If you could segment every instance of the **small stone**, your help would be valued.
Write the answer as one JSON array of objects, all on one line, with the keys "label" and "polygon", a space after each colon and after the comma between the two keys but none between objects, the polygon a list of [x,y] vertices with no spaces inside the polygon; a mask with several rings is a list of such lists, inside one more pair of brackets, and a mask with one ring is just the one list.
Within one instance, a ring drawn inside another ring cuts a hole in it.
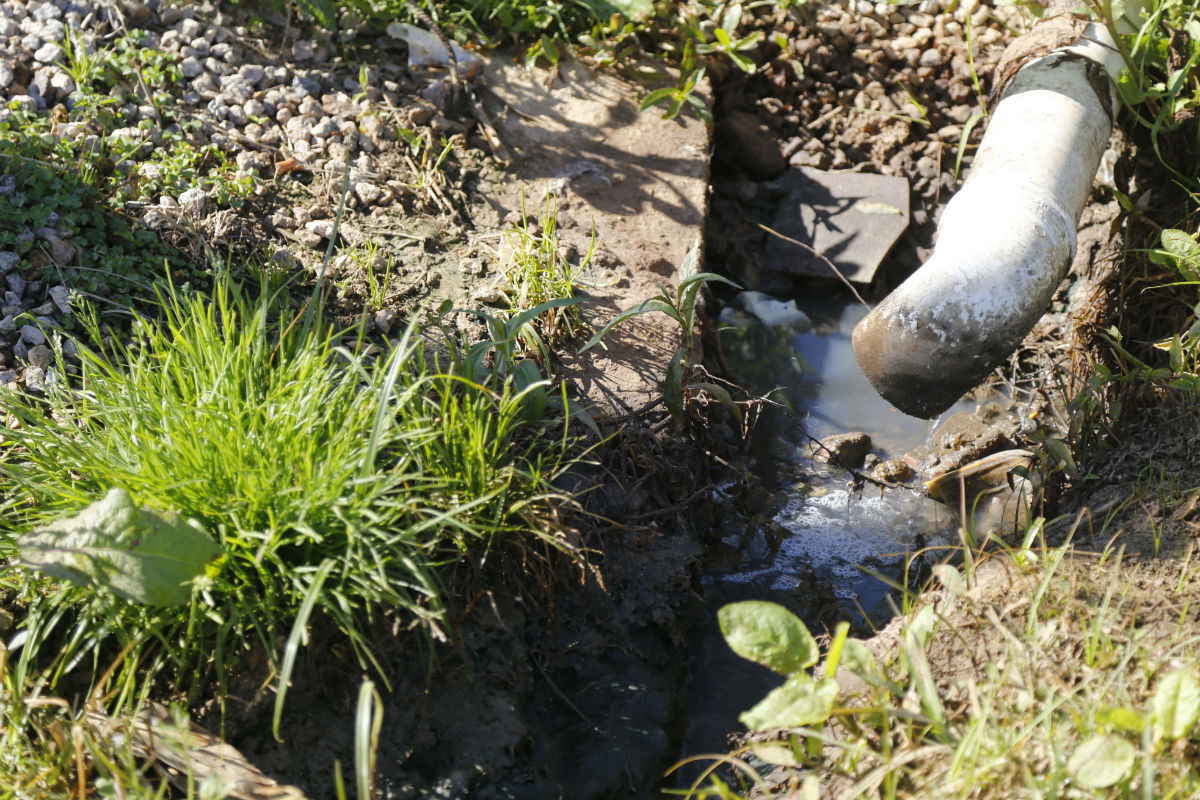
[{"label": "small stone", "polygon": [[265,169],[270,167],[270,159],[269,155],[261,151],[253,150],[246,150],[239,153],[235,160],[239,169],[250,171],[256,171]]},{"label": "small stone", "polygon": [[313,220],[305,224],[305,229],[318,235],[325,239],[329,238],[333,235],[335,225],[333,221],[325,219],[326,220]]},{"label": "small stone", "polygon": [[261,66],[253,64],[245,64],[240,68],[239,73],[249,84],[256,86],[262,82],[266,76],[265,69]]},{"label": "small stone", "polygon": [[299,114],[304,117],[316,120],[322,116],[322,107],[317,101],[311,98],[305,98],[300,103],[298,109]]},{"label": "small stone", "polygon": [[296,263],[296,259],[287,248],[280,248],[274,251],[272,258],[275,264],[280,267],[286,269],[294,267]]},{"label": "small stone", "polygon": [[16,331],[15,317],[11,314],[0,319],[0,332],[5,333],[10,333]]},{"label": "small stone", "polygon": [[203,72],[191,81],[191,90],[203,96],[215,94],[218,90],[216,83],[212,76],[207,72]]},{"label": "small stone", "polygon": [[361,181],[353,184],[353,189],[363,203],[367,205],[374,205],[379,201],[383,194],[383,190],[374,184],[366,181]]},{"label": "small stone", "polygon": [[48,368],[54,362],[54,355],[52,350],[47,346],[43,344],[30,347],[26,357],[29,363],[34,367],[44,369]]},{"label": "small stone", "polygon": [[73,80],[69,74],[60,69],[56,69],[52,74],[50,87],[52,91],[62,95],[71,95],[77,88]]},{"label": "small stone", "polygon": [[12,270],[19,264],[20,256],[16,252],[8,251],[0,251],[0,272],[6,273]]},{"label": "small stone", "polygon": [[19,297],[23,294],[27,284],[26,280],[19,274],[15,272],[9,272],[5,277],[5,281],[8,288],[16,297],[19,304]]},{"label": "small stone", "polygon": [[0,60],[0,91],[6,91],[15,79],[14,72],[10,65]]},{"label": "small stone", "polygon": [[301,229],[295,234],[298,241],[302,244],[312,249],[319,249],[324,241],[322,236],[315,232],[305,229]]},{"label": "small stone", "polygon": [[203,24],[197,20],[192,18],[182,19],[178,26],[179,36],[186,40],[192,40],[200,36],[204,29]]},{"label": "small stone", "polygon": [[195,215],[202,214],[205,210],[208,198],[206,192],[198,187],[194,187],[181,193],[178,199],[179,205],[185,210]]},{"label": "small stone", "polygon": [[194,56],[190,56],[179,62],[179,68],[182,75],[186,78],[191,79],[200,75],[205,70],[203,62]]},{"label": "small stone", "polygon": [[64,266],[75,262],[76,249],[62,237],[56,234],[47,237],[47,241],[51,258],[55,262],[60,266]]},{"label": "small stone", "polygon": [[394,323],[396,316],[396,312],[391,309],[381,309],[374,314],[374,323],[377,330],[382,334],[386,336],[390,331]]},{"label": "small stone", "polygon": [[874,469],[874,475],[878,480],[889,483],[902,483],[910,479],[914,473],[912,467],[902,458],[893,458],[879,463]]},{"label": "small stone", "polygon": [[204,62],[206,70],[210,73],[221,76],[227,75],[230,71],[230,67],[222,61],[214,57],[210,56]]},{"label": "small stone", "polygon": [[241,74],[231,74],[221,78],[220,83],[222,94],[230,103],[243,104],[250,99],[254,91],[250,83]]},{"label": "small stone", "polygon": [[46,341],[46,337],[43,331],[35,325],[26,325],[21,330],[21,339],[28,346],[44,345]]},{"label": "small stone", "polygon": [[[323,138],[327,138],[338,131],[338,127],[336,121],[330,117],[322,117],[311,131],[312,135]],[[301,109],[303,113],[303,105]]]},{"label": "small stone", "polygon": [[44,64],[52,64],[58,62],[62,57],[62,50],[58,45],[51,43],[45,43],[37,49],[34,55],[34,59],[38,62]]},{"label": "small stone", "polygon": [[18,381],[18,377],[16,372],[12,370],[4,370],[0,372],[0,388],[11,389],[17,385]]},{"label": "small stone", "polygon": [[855,469],[861,466],[872,445],[870,436],[862,432],[852,432],[830,436],[825,438],[812,448],[814,459],[820,462],[836,463],[848,468]]},{"label": "small stone", "polygon": [[296,227],[297,223],[292,217],[285,213],[281,212],[277,212],[267,216],[267,221],[270,226],[276,229],[290,230]]},{"label": "small stone", "polygon": [[[319,81],[315,79],[297,75],[294,78],[290,87],[290,91],[295,94],[299,95],[300,99],[317,95],[321,89],[321,85]],[[298,100],[293,102],[299,102]]]},{"label": "small stone", "polygon": [[315,53],[314,45],[311,41],[305,40],[297,40],[292,47],[292,59],[297,62],[303,62],[313,60]]},{"label": "small stone", "polygon": [[40,22],[45,22],[52,19],[59,19],[62,15],[62,10],[51,2],[45,2],[33,10],[32,15],[34,20]]},{"label": "small stone", "polygon": [[409,118],[412,125],[418,126],[427,124],[432,120],[436,113],[436,109],[430,106],[419,104],[410,108],[409,113]]},{"label": "small stone", "polygon": [[18,361],[26,361],[28,353],[28,345],[19,337],[14,344],[12,349],[14,355]]},{"label": "small stone", "polygon": [[28,390],[39,391],[43,389],[45,385],[46,372],[42,367],[30,366],[25,370],[25,385]]},{"label": "small stone", "polygon": [[34,112],[38,110],[39,106],[38,100],[26,94],[21,94],[12,96],[9,101],[9,106],[16,105],[19,109],[30,112]]},{"label": "small stone", "polygon": [[70,305],[72,297],[72,292],[66,285],[58,285],[49,289],[49,295],[53,303],[61,314],[66,315],[70,315]]},{"label": "small stone", "polygon": [[62,41],[65,36],[66,27],[59,19],[44,21],[36,32],[44,41]]}]

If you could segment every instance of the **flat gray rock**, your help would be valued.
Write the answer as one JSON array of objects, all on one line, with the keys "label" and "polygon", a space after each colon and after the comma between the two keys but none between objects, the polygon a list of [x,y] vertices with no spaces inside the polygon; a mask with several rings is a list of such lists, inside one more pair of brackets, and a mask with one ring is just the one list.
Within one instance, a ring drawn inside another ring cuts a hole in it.
[{"label": "flat gray rock", "polygon": [[879,266],[906,229],[909,221],[909,188],[907,179],[889,176],[844,172],[829,172],[809,167],[794,167],[774,182],[774,186],[788,194],[776,212],[773,228],[779,233],[798,241],[799,245],[774,236],[770,237],[764,257],[765,266],[776,271],[836,279],[827,260],[853,283],[870,284]]}]

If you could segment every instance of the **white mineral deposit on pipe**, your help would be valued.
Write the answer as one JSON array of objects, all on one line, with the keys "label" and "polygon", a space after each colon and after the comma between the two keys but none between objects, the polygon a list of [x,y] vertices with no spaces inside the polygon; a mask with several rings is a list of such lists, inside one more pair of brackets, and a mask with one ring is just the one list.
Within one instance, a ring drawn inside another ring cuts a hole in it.
[{"label": "white mineral deposit on pipe", "polygon": [[933,255],[854,329],[853,346],[860,365],[879,393],[903,412],[931,418],[945,410],[1009,356],[1042,315],[1070,265],[1075,247],[1076,227],[1111,132],[1114,97],[1108,75],[1118,75],[1123,64],[1105,27],[1092,23],[1076,42],[1028,63],[1015,75],[996,106],[966,182],[943,211]]}]

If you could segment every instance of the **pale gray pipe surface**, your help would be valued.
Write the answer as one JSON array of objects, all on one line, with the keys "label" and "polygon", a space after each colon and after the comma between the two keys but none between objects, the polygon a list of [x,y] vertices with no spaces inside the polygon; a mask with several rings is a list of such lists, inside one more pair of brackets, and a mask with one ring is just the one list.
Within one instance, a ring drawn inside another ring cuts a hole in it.
[{"label": "pale gray pipe surface", "polygon": [[1102,69],[1115,73],[1121,68],[1112,51],[1095,42],[1112,42],[1104,28],[1093,24],[1075,46],[1048,55],[1024,67],[1012,80],[992,115],[968,179],[944,210],[933,255],[857,326],[852,337],[856,357],[875,389],[898,409],[918,417],[934,417],[952,405],[1010,355],[1043,314],[1071,262],[1075,247],[1076,226],[1090,190],[1112,126],[1112,89]]}]

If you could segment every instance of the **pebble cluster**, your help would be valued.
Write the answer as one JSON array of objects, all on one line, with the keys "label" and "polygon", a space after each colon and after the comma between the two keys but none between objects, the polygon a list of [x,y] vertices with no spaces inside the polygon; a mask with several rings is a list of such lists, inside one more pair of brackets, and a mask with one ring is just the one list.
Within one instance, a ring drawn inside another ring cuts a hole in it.
[{"label": "pebble cluster", "polygon": [[[735,205],[759,195],[758,186],[792,166],[859,171],[906,177],[910,185],[911,227],[890,258],[898,273],[912,270],[922,262],[932,244],[939,210],[950,197],[986,127],[985,107],[992,89],[992,74],[1013,34],[1029,26],[1019,7],[977,0],[923,0],[914,4],[873,3],[866,0],[838,0],[814,8],[809,15],[770,11],[756,20],[763,31],[783,31],[785,38],[766,44],[768,60],[755,74],[721,83],[717,99],[717,141],[752,182],[733,190]],[[744,245],[717,253],[742,262]],[[958,163],[959,145],[966,138],[963,162]],[[721,215],[720,200],[713,205]]]},{"label": "pebble cluster", "polygon": [[[303,37],[282,15],[265,13],[267,25],[289,42],[284,59],[246,28],[233,22],[211,2],[31,0],[0,1],[0,123],[18,108],[54,119],[53,133],[99,152],[100,137],[126,142],[134,153],[116,165],[133,180],[158,179],[160,167],[146,156],[168,139],[198,148],[212,143],[227,152],[239,178],[260,191],[259,178],[306,172],[340,189],[349,162],[351,185],[349,204],[360,213],[378,212],[413,190],[399,179],[397,124],[416,130],[427,127],[436,135],[458,133],[466,128],[444,117],[436,106],[413,96],[428,80],[403,66],[403,44],[389,37],[344,27],[342,36],[374,35],[378,63],[352,70],[334,57],[334,45],[326,38]],[[46,226],[17,232],[15,249],[0,249],[4,299],[0,314],[0,383],[23,382],[40,387],[53,358],[44,333],[64,325],[71,312],[67,286],[26,278],[50,265],[69,278],[78,260],[72,232],[52,216]],[[70,114],[84,96],[71,74],[81,53],[104,62],[122,38],[163,55],[174,74],[160,97],[132,77],[110,92],[118,107],[116,126],[104,131]],[[265,215],[263,228],[277,236],[276,261],[289,266],[303,259],[305,249],[323,252],[334,229],[330,201],[315,199],[294,209],[290,204]],[[192,186],[174,186],[126,207],[154,230],[172,226],[182,218],[201,231],[221,202],[211,183],[198,177]],[[0,202],[17,188],[0,161]]]}]

